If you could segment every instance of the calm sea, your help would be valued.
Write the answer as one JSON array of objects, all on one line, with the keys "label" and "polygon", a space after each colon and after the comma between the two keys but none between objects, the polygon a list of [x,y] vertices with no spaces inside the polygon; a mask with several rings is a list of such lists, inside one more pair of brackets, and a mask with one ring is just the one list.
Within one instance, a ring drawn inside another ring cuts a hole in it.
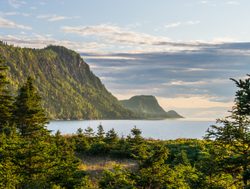
[{"label": "calm sea", "polygon": [[95,120],[73,121],[51,121],[47,128],[55,132],[58,130],[60,130],[62,134],[71,134],[76,132],[78,128],[84,129],[90,126],[96,131],[99,124],[101,124],[106,132],[111,129],[114,128],[117,133],[121,136],[127,136],[130,132],[131,129],[135,126],[142,131],[142,136],[146,138],[161,139],[166,139],[189,138],[196,138],[201,139],[205,134],[207,129],[213,124],[215,124],[215,121],[196,120],[190,119],[182,119],[174,120],[168,119],[166,120]]}]

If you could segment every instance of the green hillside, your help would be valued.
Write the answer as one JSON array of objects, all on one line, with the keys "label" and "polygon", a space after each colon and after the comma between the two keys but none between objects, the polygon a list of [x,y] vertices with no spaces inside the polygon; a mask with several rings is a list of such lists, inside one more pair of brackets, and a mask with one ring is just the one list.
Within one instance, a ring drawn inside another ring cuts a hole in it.
[{"label": "green hillside", "polygon": [[5,58],[6,62],[10,69],[8,77],[13,87],[13,91],[16,91],[19,85],[24,83],[29,75],[35,79],[35,85],[38,89],[44,101],[44,106],[51,119],[122,119],[133,118],[135,117],[132,112],[123,108],[115,97],[109,92],[107,90],[98,77],[97,77],[91,72],[89,67],[80,56],[78,53],[61,46],[49,46],[43,49],[35,49],[15,47],[1,42],[0,45],[0,54]]},{"label": "green hillside", "polygon": [[132,111],[141,117],[150,119],[154,119],[173,118],[182,118],[182,116],[181,116],[173,110],[166,112],[165,111],[159,104],[157,100],[154,96],[148,95],[142,95],[140,96],[134,96],[132,97],[128,100],[122,100],[120,101],[123,106],[128,109]]}]

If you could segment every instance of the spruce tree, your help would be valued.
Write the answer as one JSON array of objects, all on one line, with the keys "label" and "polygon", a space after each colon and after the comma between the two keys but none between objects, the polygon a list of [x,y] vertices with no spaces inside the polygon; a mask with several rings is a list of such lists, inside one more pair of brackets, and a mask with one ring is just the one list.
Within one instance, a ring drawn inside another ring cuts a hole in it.
[{"label": "spruce tree", "polygon": [[19,93],[17,97],[15,102],[14,119],[18,129],[23,137],[37,137],[42,136],[48,134],[48,130],[45,128],[48,121],[45,111],[42,107],[41,98],[38,93],[33,84],[33,80],[30,76],[24,85],[20,88]]},{"label": "spruce tree", "polygon": [[114,144],[118,142],[119,138],[117,133],[115,131],[113,127],[112,129],[107,132],[106,134],[105,141],[110,144]]},{"label": "spruce tree", "polygon": [[101,141],[104,139],[105,133],[105,132],[102,125],[100,124],[98,127],[97,131],[97,135],[96,135],[98,140]]},{"label": "spruce tree", "polygon": [[3,57],[0,56],[0,132],[2,132],[4,128],[10,126],[11,119],[12,115],[13,99],[7,87],[9,83],[6,76],[6,73],[5,73],[8,68],[4,65],[4,61]]},{"label": "spruce tree", "polygon": [[241,80],[231,79],[232,80],[233,80],[238,88],[238,91],[236,92],[235,105],[233,108],[233,112],[238,115],[250,115],[250,75],[247,75],[248,78],[247,78],[243,80],[239,79]]},{"label": "spruce tree", "polygon": [[239,89],[236,93],[235,104],[232,109],[231,115],[223,119],[218,119],[217,122],[221,125],[213,125],[207,132],[206,139],[214,139],[215,143],[214,144],[227,149],[225,154],[219,154],[225,156],[222,163],[225,169],[231,169],[232,175],[236,175],[236,171],[239,175],[237,178],[241,176],[241,179],[245,188],[250,187],[250,134],[250,120],[249,116],[250,106],[250,80],[248,77],[247,79],[238,81],[233,79]]}]

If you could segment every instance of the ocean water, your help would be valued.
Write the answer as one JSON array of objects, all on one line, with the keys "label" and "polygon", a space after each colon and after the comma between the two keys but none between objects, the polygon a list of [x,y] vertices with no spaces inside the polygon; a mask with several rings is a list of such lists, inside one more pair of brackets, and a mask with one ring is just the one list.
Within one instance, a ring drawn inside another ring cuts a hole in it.
[{"label": "ocean water", "polygon": [[88,127],[92,127],[97,132],[97,126],[101,124],[106,132],[111,129],[114,128],[117,133],[121,136],[126,136],[130,134],[130,130],[135,126],[142,131],[142,136],[146,138],[161,139],[166,140],[170,139],[187,138],[193,138],[202,139],[205,134],[207,129],[212,125],[215,124],[215,121],[207,120],[183,119],[168,119],[164,120],[94,120],[72,121],[51,121],[47,127],[47,128],[53,132],[55,132],[59,129],[62,134],[71,134],[76,132],[78,128],[82,128],[83,130]]}]

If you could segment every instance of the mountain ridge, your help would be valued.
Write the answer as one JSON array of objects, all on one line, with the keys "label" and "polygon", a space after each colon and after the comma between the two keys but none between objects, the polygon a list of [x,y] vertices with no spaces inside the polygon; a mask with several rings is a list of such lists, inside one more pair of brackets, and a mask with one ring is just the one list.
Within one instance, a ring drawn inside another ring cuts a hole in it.
[{"label": "mountain ridge", "polygon": [[0,53],[6,61],[7,66],[9,67],[9,72],[7,75],[14,92],[25,82],[27,77],[30,76],[35,79],[34,84],[37,87],[44,102],[44,107],[51,119],[61,119],[65,120],[70,119],[126,119],[137,118],[131,111],[126,109],[120,105],[119,101],[107,90],[98,77],[93,74],[88,65],[81,57],[78,53],[61,46],[55,46],[51,45],[41,49],[36,49],[16,47],[12,45],[8,45],[4,42],[0,42]]}]

